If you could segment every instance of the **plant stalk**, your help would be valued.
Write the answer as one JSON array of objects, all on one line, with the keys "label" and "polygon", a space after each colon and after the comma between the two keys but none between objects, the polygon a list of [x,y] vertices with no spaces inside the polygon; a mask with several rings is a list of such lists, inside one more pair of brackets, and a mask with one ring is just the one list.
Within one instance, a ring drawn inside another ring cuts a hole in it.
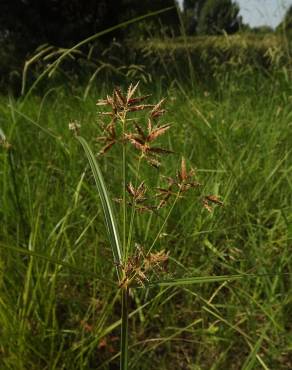
[{"label": "plant stalk", "polygon": [[120,370],[127,370],[128,368],[128,313],[128,305],[129,293],[129,289],[130,288],[126,287],[122,289],[122,315],[121,336],[121,347],[120,366]]},{"label": "plant stalk", "polygon": [[[122,250],[122,254],[123,262],[127,261],[128,255],[127,244],[126,240],[127,240],[127,208],[126,191],[127,179],[126,148],[125,143],[123,143],[122,148],[122,176],[123,198],[123,211],[122,209],[123,215],[123,231]],[[121,116],[120,115],[120,120],[122,124],[122,133],[123,137],[125,135],[126,127],[126,116],[127,112],[125,110]]]}]

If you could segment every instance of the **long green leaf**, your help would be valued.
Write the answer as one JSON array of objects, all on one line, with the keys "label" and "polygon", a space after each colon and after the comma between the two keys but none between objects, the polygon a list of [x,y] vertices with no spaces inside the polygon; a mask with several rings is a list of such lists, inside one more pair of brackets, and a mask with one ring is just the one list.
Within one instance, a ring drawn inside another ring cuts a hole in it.
[{"label": "long green leaf", "polygon": [[265,364],[261,358],[258,353],[260,351],[262,343],[266,335],[266,333],[270,326],[270,322],[268,322],[268,323],[264,328],[260,336],[254,346],[253,347],[250,343],[251,350],[250,354],[247,357],[244,363],[241,368],[243,370],[251,370],[255,368],[255,365],[257,360],[260,362],[264,369],[268,369],[268,368]]},{"label": "long green leaf", "polygon": [[154,281],[148,284],[145,284],[146,287],[164,287],[179,286],[196,284],[209,283],[226,281],[230,281],[242,279],[246,278],[255,278],[269,276],[282,275],[291,275],[288,273],[270,273],[265,274],[244,274],[230,275],[208,276],[197,277],[181,278],[168,280]]},{"label": "long green leaf", "polygon": [[6,249],[9,250],[29,256],[39,258],[47,261],[50,263],[68,268],[79,273],[83,275],[87,275],[91,276],[95,279],[102,281],[104,282],[102,283],[106,283],[109,285],[115,286],[115,283],[108,280],[109,279],[106,280],[99,278],[96,273],[81,268],[59,259],[40,253],[33,251],[30,250],[26,248],[8,245],[1,243],[0,244],[0,248]]},{"label": "long green leaf", "polygon": [[167,280],[155,281],[148,284],[147,283],[147,287],[153,287],[157,286],[162,287],[179,286],[197,284],[207,283],[220,282],[224,281],[240,279],[244,277],[243,275],[234,275],[226,276],[228,275],[225,275],[221,276],[209,276],[182,278]]},{"label": "long green leaf", "polygon": [[120,239],[116,220],[111,201],[102,173],[93,153],[86,140],[82,136],[77,136],[78,141],[80,142],[84,150],[90,165],[95,181],[101,201],[108,235],[114,258],[114,261],[117,267],[117,271],[119,280],[122,280],[122,273],[119,267],[122,263],[122,251]]},{"label": "long green leaf", "polygon": [[47,129],[47,128],[42,126],[37,122],[25,114],[18,110],[11,104],[10,103],[9,107],[11,110],[15,112],[19,115],[25,119],[30,123],[34,125],[39,129],[42,131],[55,139],[60,140],[57,134],[52,131],[51,129]]}]

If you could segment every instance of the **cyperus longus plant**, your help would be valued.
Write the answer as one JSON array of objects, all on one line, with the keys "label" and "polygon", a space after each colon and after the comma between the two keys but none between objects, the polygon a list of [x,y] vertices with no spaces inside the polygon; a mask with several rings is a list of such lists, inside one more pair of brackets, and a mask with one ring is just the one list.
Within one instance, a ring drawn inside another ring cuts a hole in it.
[{"label": "cyperus longus plant", "polygon": [[[93,152],[87,142],[80,134],[80,125],[75,122],[69,124],[69,126],[84,149],[92,171],[101,201],[108,237],[113,254],[114,264],[117,271],[117,287],[121,292],[122,311],[120,368],[124,370],[128,368],[128,311],[129,293],[131,288],[150,286],[152,276],[156,276],[160,273],[164,273],[169,254],[165,249],[157,250],[155,246],[164,228],[177,201],[189,190],[201,186],[196,179],[194,170],[187,170],[186,161],[182,157],[179,169],[174,177],[164,177],[165,186],[156,188],[154,196],[148,197],[148,189],[145,181],[140,178],[141,163],[144,162],[155,169],[161,167],[161,158],[165,155],[171,154],[173,152],[155,143],[172,127],[169,123],[160,124],[160,119],[166,111],[163,107],[164,99],[155,104],[145,104],[150,95],[136,97],[138,82],[135,86],[131,84],[125,95],[119,88],[115,88],[112,95],[103,100],[98,100],[97,105],[107,109],[99,113],[101,117],[100,127],[102,132],[96,139],[102,144],[97,157]],[[111,197],[97,160],[117,145],[120,146],[122,162],[121,166],[122,180],[121,195],[115,198],[122,208],[122,225],[118,225],[118,216],[113,206]],[[169,208],[158,232],[150,246],[141,245],[139,240],[134,239],[134,231],[135,219],[143,212],[153,212],[156,216],[162,208],[169,206]],[[203,206],[210,212],[212,203],[222,205],[221,201],[215,195],[208,195],[202,199]],[[135,162],[135,170],[133,176],[128,172],[129,164]],[[122,238],[120,238],[120,228],[122,232]]]}]

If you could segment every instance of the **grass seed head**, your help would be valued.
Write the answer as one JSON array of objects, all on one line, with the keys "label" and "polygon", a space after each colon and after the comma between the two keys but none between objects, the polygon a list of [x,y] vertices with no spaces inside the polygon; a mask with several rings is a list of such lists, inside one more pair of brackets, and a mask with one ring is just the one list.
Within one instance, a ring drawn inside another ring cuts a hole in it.
[{"label": "grass seed head", "polygon": [[134,85],[131,83],[128,89],[127,94],[127,102],[129,102],[135,93],[139,85],[139,81],[135,84],[137,85]]},{"label": "grass seed head", "polygon": [[220,200],[218,196],[214,195],[208,195],[204,197],[202,201],[203,205],[204,208],[208,210],[207,211],[211,213],[213,211],[212,204],[218,205],[222,207],[224,206],[224,203]]},{"label": "grass seed head", "polygon": [[71,122],[70,122],[68,126],[69,126],[69,130],[73,132],[74,134],[74,135],[78,136],[80,132],[81,126],[79,122],[77,121],[73,121]]}]

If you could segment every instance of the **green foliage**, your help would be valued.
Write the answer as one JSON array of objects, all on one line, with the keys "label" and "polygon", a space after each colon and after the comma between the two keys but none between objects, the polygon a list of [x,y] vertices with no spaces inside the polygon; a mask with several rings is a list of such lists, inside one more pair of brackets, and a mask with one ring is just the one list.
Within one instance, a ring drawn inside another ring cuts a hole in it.
[{"label": "green foliage", "polygon": [[199,36],[169,40],[161,40],[157,39],[141,43],[138,42],[133,45],[133,49],[136,53],[135,63],[146,65],[148,71],[155,75],[165,75],[169,78],[177,78],[186,82],[193,81],[192,72],[200,85],[202,81],[209,83],[224,78],[225,75],[236,72],[241,75],[253,74],[253,72],[258,71],[265,73],[270,73],[278,70],[283,67],[287,67],[289,72],[290,56],[286,49],[287,45],[282,38],[275,34],[257,34],[251,32],[247,33],[227,36]]},{"label": "green foliage", "polygon": [[269,34],[273,33],[273,28],[269,26],[265,25],[261,26],[253,27],[250,31],[255,33],[258,34]]},{"label": "green foliage", "polygon": [[196,33],[198,24],[198,20],[203,6],[205,2],[205,0],[184,0],[183,5],[183,17],[186,27],[187,34],[192,35]]},{"label": "green foliage", "polygon": [[145,0],[141,1],[131,0],[123,0],[123,6],[121,10],[121,20],[128,20],[147,13],[160,10],[169,7],[174,7],[174,9],[164,14],[159,15],[151,20],[143,21],[132,27],[122,34],[128,38],[131,37],[132,39],[147,38],[164,34],[173,35],[177,35],[179,32],[179,20],[176,7],[176,0]]},{"label": "green foliage", "polygon": [[218,34],[222,34],[222,32],[230,33],[234,33],[238,31],[242,23],[241,18],[238,16],[239,10],[239,5],[231,0],[185,0],[183,3],[183,16],[187,32],[189,35],[200,34],[207,34],[211,35]]},{"label": "green foliage", "polygon": [[239,6],[231,0],[207,0],[202,8],[198,21],[198,34],[208,34],[213,35],[225,33],[230,34],[237,32],[239,30],[241,22],[241,18],[238,16],[239,12]]},{"label": "green foliage", "polygon": [[292,4],[287,10],[282,21],[277,27],[277,31],[287,33],[291,36],[292,36]]},{"label": "green foliage", "polygon": [[[188,164],[194,167],[201,183],[205,184],[202,193],[219,193],[224,201],[224,207],[208,213],[194,195],[189,199],[182,198],[164,226],[164,231],[157,240],[158,248],[169,248],[169,279],[150,289],[134,289],[129,298],[129,360],[131,369],[147,370],[151,369],[168,370],[170,365],[176,369],[226,369],[255,368],[286,369],[290,367],[291,335],[291,240],[292,236],[291,131],[291,81],[283,67],[276,73],[263,74],[255,71],[250,74],[223,73],[215,86],[196,84],[194,89],[189,89],[176,80],[170,78],[166,89],[159,81],[142,89],[153,91],[152,101],[168,95],[167,116],[175,131],[164,140],[175,153],[166,160],[165,170],[170,177],[179,167],[178,153],[183,152]],[[94,190],[94,180],[81,147],[73,139],[65,123],[75,117],[83,123],[82,134],[92,138],[90,143],[95,153],[100,149],[95,140],[97,122],[95,106],[97,100],[113,90],[111,85],[101,89],[101,83],[83,100],[84,86],[48,89],[42,96],[32,95],[25,102],[1,96],[0,101],[1,144],[10,143],[0,147],[0,328],[0,368],[5,370],[26,369],[76,369],[85,370],[118,368],[121,299],[117,293],[116,274],[98,195]],[[105,179],[109,181],[108,191],[114,199],[122,186],[117,174],[122,158],[113,146],[108,157],[99,161]],[[135,234],[146,246],[152,242],[163,225],[163,220],[144,213],[135,225]],[[146,185],[160,186],[153,179],[153,169],[145,166],[141,169]],[[122,221],[122,210],[117,207],[118,221]],[[135,176],[136,170],[130,165],[129,172]],[[246,274],[244,279],[235,276]]]}]

